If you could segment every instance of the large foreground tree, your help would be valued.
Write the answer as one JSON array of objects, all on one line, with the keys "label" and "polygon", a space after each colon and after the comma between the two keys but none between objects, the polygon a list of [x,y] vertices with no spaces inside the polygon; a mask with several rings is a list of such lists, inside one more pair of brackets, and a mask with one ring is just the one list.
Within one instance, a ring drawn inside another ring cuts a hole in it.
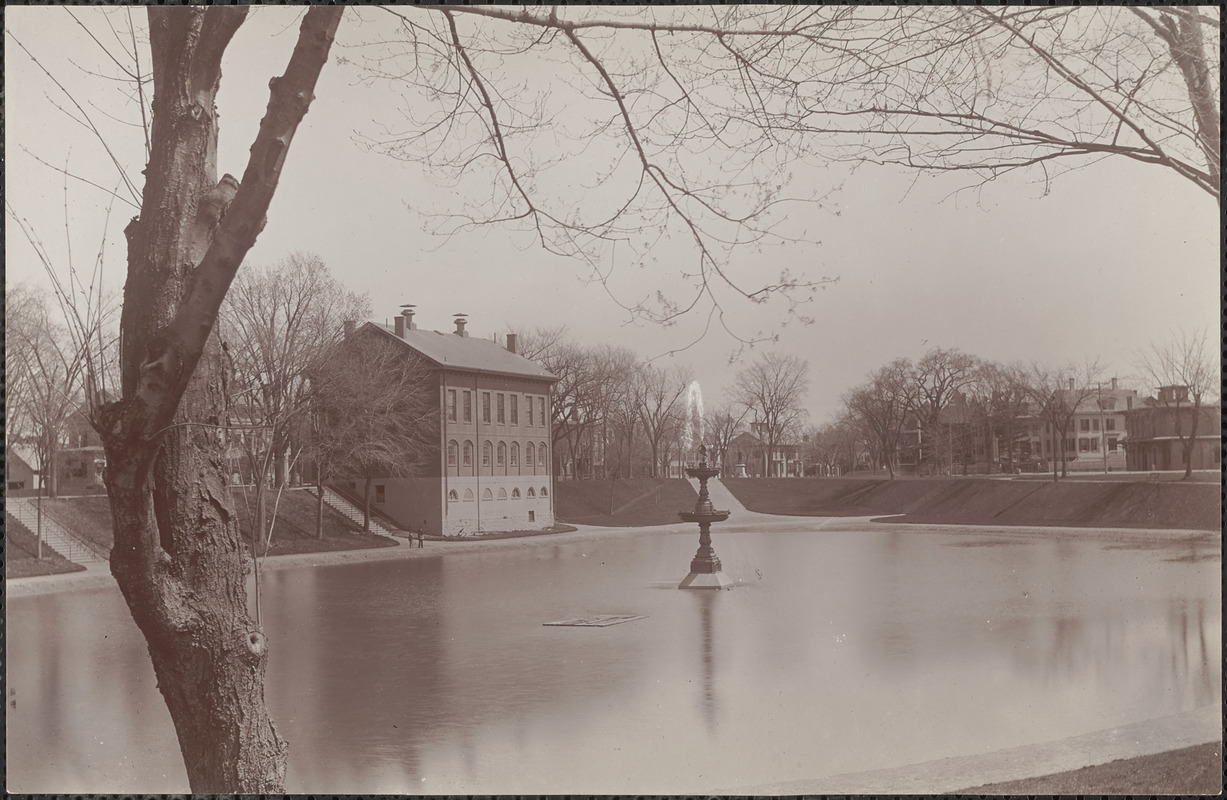
[{"label": "large foreground tree", "polygon": [[174,721],[192,792],[283,792],[286,746],[269,717],[263,695],[267,654],[265,634],[247,612],[244,556],[229,494],[217,427],[225,420],[226,393],[214,325],[227,290],[262,226],[295,132],[308,109],[341,16],[341,8],[317,6],[306,11],[295,49],[283,76],[271,81],[271,97],[242,179],[217,175],[218,123],[216,105],[223,53],[248,13],[245,7],[150,7],[148,13],[154,89],[149,157],[139,215],[127,226],[128,272],[121,318],[121,399],[99,407],[94,418],[107,454],[106,480],[115,534],[110,568],[148,644],[158,684]]}]

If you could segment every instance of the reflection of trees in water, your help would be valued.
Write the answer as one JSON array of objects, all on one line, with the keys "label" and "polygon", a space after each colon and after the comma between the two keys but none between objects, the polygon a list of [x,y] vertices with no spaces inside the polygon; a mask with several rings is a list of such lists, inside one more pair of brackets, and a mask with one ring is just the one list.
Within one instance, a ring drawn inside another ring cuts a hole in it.
[{"label": "reflection of trees in water", "polygon": [[404,789],[421,784],[423,751],[436,733],[446,692],[442,670],[445,626],[441,622],[443,574],[441,558],[423,558],[351,567],[280,571],[267,574],[265,607],[268,635],[275,646],[266,689],[275,722],[291,744],[288,780],[297,790],[370,785],[374,771],[395,771],[381,780],[403,781]]},{"label": "reflection of trees in water", "polygon": [[21,641],[22,647],[9,647],[6,668],[8,787],[13,792],[26,785],[38,791],[70,792],[108,792],[133,782],[149,792],[180,791],[187,785],[182,759],[175,743],[175,731],[159,695],[145,646],[117,591],[52,594],[13,600],[7,608],[9,642]]},{"label": "reflection of trees in water", "polygon": [[[1116,694],[1116,702],[1137,696],[1137,705],[1164,714],[1216,701],[1219,664],[1206,654],[1218,651],[1212,628],[1215,623],[1202,587],[1179,569],[1164,565],[1170,559],[1127,562],[1108,555],[1113,546],[1061,537],[1007,547],[927,546],[926,536],[901,531],[884,534],[869,548],[872,580],[848,585],[859,602],[847,617],[860,626],[850,641],[876,672],[942,675],[955,661],[980,665],[985,674],[1004,668],[1022,691],[1027,684],[1048,691],[1092,691],[1088,698]],[[1190,537],[1179,544],[1184,560],[1198,559],[1206,546],[1203,537]]]}]

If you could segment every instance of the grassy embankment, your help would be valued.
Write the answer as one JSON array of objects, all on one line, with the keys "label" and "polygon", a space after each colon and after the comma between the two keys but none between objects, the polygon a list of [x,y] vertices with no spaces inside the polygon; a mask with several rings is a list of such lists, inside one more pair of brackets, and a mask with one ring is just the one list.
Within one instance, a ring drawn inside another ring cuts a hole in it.
[{"label": "grassy embankment", "polygon": [[694,509],[697,493],[685,479],[630,478],[615,480],[575,480],[557,481],[555,487],[555,516],[560,522],[611,527],[636,527],[679,523],[678,511]]},{"label": "grassy embankment", "polygon": [[[395,541],[386,537],[363,533],[359,527],[329,507],[325,507],[323,539],[316,539],[316,498],[303,490],[291,490],[283,493],[277,511],[277,517],[267,555],[359,549],[393,546]],[[106,552],[113,546],[113,536],[109,504],[105,495],[44,500],[45,512],[63,527],[92,542]],[[236,489],[234,499],[244,544],[250,548],[255,501],[254,494]],[[272,514],[275,493],[270,493],[267,503],[268,513]]]},{"label": "grassy embankment", "polygon": [[1221,526],[1219,484],[1206,482],[1131,480],[1096,481],[1086,480],[1051,481],[969,478],[947,478],[884,480],[837,478],[781,479],[727,479],[722,482],[749,510],[766,513],[805,516],[847,516],[902,515],[890,521],[912,523],[1144,528],[1218,530]]},{"label": "grassy embankment", "polygon": [[38,558],[38,548],[37,535],[19,522],[10,514],[6,514],[5,547],[5,578],[16,578],[84,571],[85,567],[67,560],[44,541],[42,548],[42,559]]}]

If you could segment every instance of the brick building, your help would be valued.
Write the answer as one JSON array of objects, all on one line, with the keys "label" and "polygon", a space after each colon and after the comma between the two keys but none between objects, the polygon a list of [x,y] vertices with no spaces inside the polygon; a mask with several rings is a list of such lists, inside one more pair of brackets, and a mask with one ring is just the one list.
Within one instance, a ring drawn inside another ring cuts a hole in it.
[{"label": "brick building", "polygon": [[391,328],[368,322],[352,335],[386,337],[426,360],[438,398],[438,461],[417,477],[376,479],[373,486],[372,506],[405,528],[446,535],[495,531],[544,529],[554,525],[551,443],[551,391],[558,378],[516,352],[516,334],[508,334],[506,347],[491,340],[470,338],[463,314],[456,317],[454,331],[445,333],[417,328],[412,310],[406,309]]}]

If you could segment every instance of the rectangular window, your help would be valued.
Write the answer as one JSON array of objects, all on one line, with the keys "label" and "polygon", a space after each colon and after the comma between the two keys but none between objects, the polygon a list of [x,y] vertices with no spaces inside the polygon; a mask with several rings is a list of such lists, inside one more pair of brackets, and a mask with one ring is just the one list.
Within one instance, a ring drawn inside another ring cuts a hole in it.
[{"label": "rectangular window", "polygon": [[453,389],[449,389],[447,395],[447,417],[449,421],[455,422],[457,419],[457,392]]},{"label": "rectangular window", "polygon": [[545,401],[544,397],[538,397],[538,410],[539,424],[543,427],[545,427],[547,423],[545,412]]},{"label": "rectangular window", "polygon": [[385,503],[385,485],[375,485],[375,502],[380,503]]},{"label": "rectangular window", "polygon": [[1091,452],[1099,452],[1099,439],[1093,437],[1090,441],[1090,448]]},{"label": "rectangular window", "polygon": [[531,427],[534,423],[533,402],[533,398],[530,396],[526,396],[526,411],[527,417],[526,424]]},{"label": "rectangular window", "polygon": [[1105,430],[1110,431],[1116,430],[1115,423],[1116,422],[1115,418],[1107,418],[1105,421]]},{"label": "rectangular window", "polygon": [[1078,438],[1078,452],[1086,452],[1090,449],[1089,444],[1089,440],[1086,438]]},{"label": "rectangular window", "polygon": [[472,393],[467,390],[463,392],[463,422],[472,422]]},{"label": "rectangular window", "polygon": [[1097,418],[1092,420],[1092,431],[1100,431],[1100,420]]},{"label": "rectangular window", "polygon": [[1080,430],[1085,432],[1090,430],[1090,420],[1086,419],[1082,419],[1080,422]]},{"label": "rectangular window", "polygon": [[531,510],[529,510],[528,515],[528,520],[531,522],[535,521],[535,511]]},{"label": "rectangular window", "polygon": [[491,422],[491,397],[489,392],[482,392],[482,422],[487,423]]},{"label": "rectangular window", "polygon": [[497,416],[496,420],[499,425],[505,423],[505,395],[502,393],[497,393]]},{"label": "rectangular window", "polygon": [[1117,452],[1118,440],[1116,437],[1109,437],[1107,441],[1107,446],[1108,452],[1114,453]]},{"label": "rectangular window", "polygon": [[510,408],[510,424],[514,425],[518,425],[518,395],[512,395],[509,396]]}]

